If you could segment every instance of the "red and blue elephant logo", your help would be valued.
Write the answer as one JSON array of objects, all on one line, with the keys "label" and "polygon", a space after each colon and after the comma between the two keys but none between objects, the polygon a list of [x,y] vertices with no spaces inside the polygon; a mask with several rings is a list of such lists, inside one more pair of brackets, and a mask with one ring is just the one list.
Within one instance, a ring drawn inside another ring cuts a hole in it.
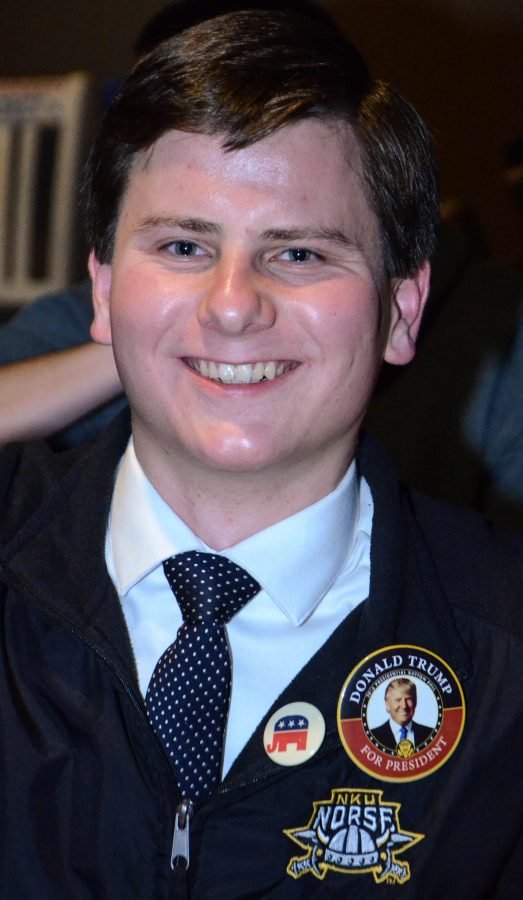
[{"label": "red and blue elephant logo", "polygon": [[266,745],[267,753],[271,754],[275,752],[285,752],[290,745],[294,745],[296,750],[306,750],[309,722],[305,716],[287,715],[278,719],[275,725],[273,734],[272,743]]}]

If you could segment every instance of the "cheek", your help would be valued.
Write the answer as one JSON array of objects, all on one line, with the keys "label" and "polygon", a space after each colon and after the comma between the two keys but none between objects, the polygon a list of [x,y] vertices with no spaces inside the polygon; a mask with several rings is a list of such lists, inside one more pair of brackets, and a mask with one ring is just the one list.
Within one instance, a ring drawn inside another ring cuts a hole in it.
[{"label": "cheek", "polygon": [[111,326],[114,354],[118,370],[128,392],[132,393],[131,386],[147,379],[151,369],[151,364],[155,357],[155,349],[161,337],[161,329],[158,323],[158,314],[148,292],[144,290],[143,281],[122,278],[115,287],[111,300]]},{"label": "cheek", "polygon": [[366,286],[359,291],[341,292],[339,297],[331,296],[328,301],[318,306],[311,316],[311,326],[315,334],[319,335],[325,348],[331,348],[337,353],[343,353],[347,356],[368,358],[369,350],[374,354],[381,351],[382,340],[381,335],[379,299],[375,291]]},{"label": "cheek", "polygon": [[328,340],[323,344],[324,365],[331,371],[331,386],[333,399],[337,398],[342,407],[348,405],[352,410],[356,404],[366,408],[382,363],[382,343],[375,329],[376,321],[368,317],[364,320],[346,319],[334,319]]},{"label": "cheek", "polygon": [[165,285],[153,274],[141,267],[135,267],[127,270],[114,280],[111,298],[111,323],[115,340],[121,335],[129,339],[135,336],[144,346],[158,339],[165,324],[172,303]]}]

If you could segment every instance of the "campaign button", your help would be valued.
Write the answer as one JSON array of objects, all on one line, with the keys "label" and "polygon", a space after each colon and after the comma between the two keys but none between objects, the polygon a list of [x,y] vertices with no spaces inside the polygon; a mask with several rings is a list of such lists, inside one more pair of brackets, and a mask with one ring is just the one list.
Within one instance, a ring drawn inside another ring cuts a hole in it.
[{"label": "campaign button", "polygon": [[304,702],[295,702],[282,707],[273,714],[265,727],[263,739],[266,753],[276,763],[283,766],[293,766],[298,765],[306,761],[316,753],[323,741],[325,733],[325,723],[321,712],[311,704]]},{"label": "campaign button", "polygon": [[436,771],[449,760],[461,740],[465,721],[465,698],[457,675],[441,657],[426,648],[413,645],[390,645],[380,649],[361,660],[349,674],[340,693],[337,718],[341,742],[349,756],[358,767],[376,779],[384,781],[412,781],[426,777]]}]

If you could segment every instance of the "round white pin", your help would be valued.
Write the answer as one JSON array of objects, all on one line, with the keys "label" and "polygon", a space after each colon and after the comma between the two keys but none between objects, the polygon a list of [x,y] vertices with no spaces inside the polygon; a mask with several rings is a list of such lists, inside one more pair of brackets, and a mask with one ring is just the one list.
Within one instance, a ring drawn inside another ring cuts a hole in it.
[{"label": "round white pin", "polygon": [[314,705],[304,702],[296,702],[286,705],[277,710],[270,718],[265,728],[263,740],[266,753],[275,763],[284,766],[293,766],[301,764],[309,759],[317,752],[323,741],[325,733],[325,721],[320,711]]}]

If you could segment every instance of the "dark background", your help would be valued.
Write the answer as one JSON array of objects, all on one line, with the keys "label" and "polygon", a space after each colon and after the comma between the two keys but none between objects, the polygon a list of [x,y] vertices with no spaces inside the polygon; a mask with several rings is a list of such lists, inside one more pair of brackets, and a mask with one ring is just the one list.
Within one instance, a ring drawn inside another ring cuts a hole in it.
[{"label": "dark background", "polygon": [[[475,211],[485,232],[490,251],[501,262],[520,265],[523,260],[523,224],[510,197],[503,178],[504,146],[523,131],[523,93],[521,81],[521,61],[523,54],[523,2],[517,0],[328,0],[324,3],[339,18],[362,51],[375,74],[392,82],[411,99],[431,126],[437,144],[443,196],[461,199]],[[144,22],[165,3],[134,0],[23,0],[9,4],[4,0],[0,23],[0,75],[29,75],[61,73],[80,68],[92,72],[98,85],[111,76],[123,76],[132,61],[131,47]]]}]

